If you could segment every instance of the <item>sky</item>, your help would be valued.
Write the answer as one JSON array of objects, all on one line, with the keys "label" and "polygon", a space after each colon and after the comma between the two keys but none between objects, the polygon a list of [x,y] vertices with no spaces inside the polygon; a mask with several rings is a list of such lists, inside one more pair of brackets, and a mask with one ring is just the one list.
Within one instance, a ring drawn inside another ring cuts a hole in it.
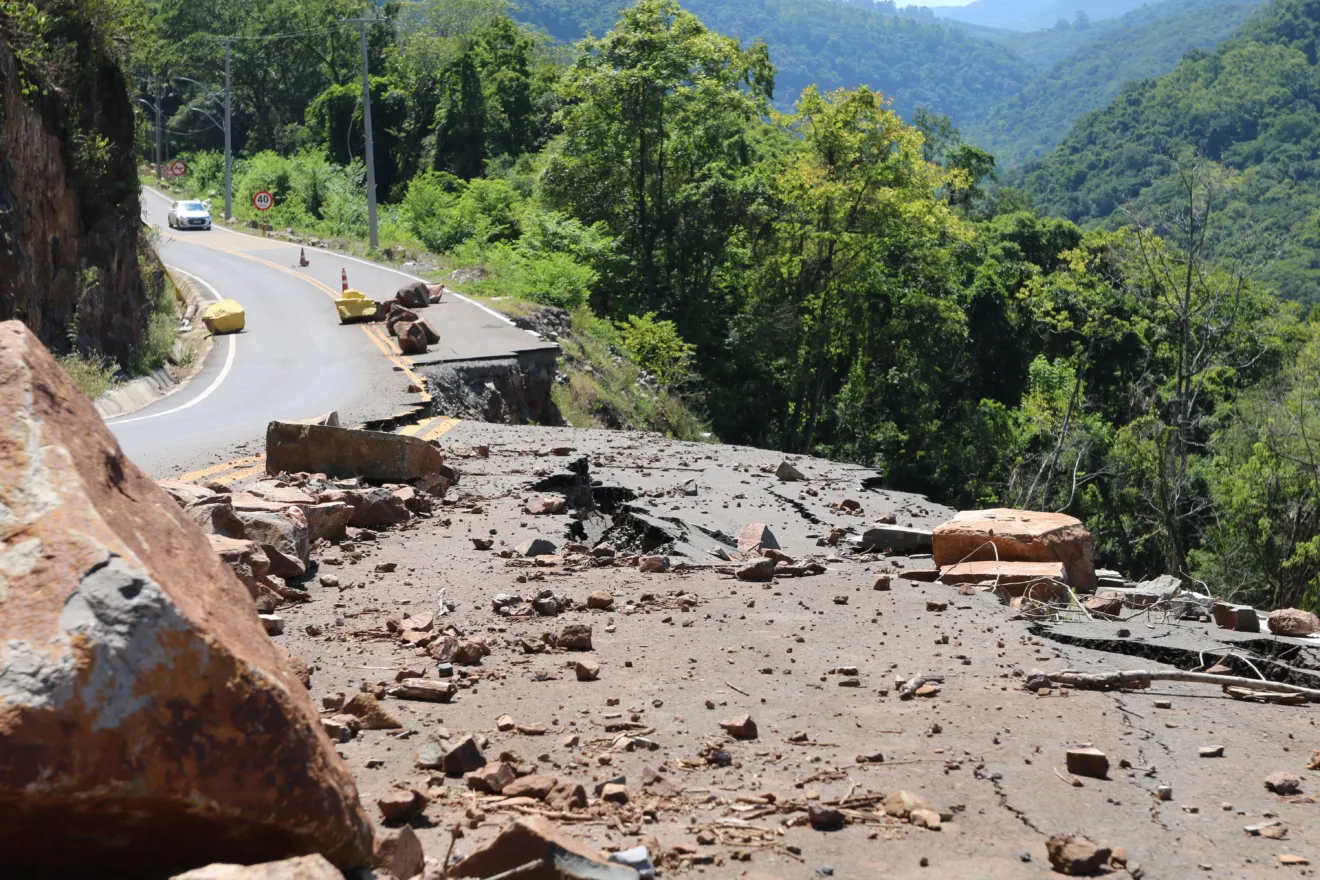
[{"label": "sky", "polygon": [[[962,6],[966,5],[972,0],[914,0],[915,5],[919,5],[933,7],[939,7]],[[907,2],[899,2],[898,6],[905,6],[910,4]]]}]

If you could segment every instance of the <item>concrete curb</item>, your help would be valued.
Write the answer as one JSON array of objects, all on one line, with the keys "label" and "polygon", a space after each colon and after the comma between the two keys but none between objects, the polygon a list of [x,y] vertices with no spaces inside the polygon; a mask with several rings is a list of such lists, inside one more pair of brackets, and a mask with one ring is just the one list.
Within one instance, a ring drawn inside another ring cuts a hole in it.
[{"label": "concrete curb", "polygon": [[[180,390],[200,372],[215,345],[209,335],[204,338],[202,347],[191,365],[190,372],[177,382],[166,367],[161,367],[146,376],[142,376],[108,391],[93,401],[99,415],[106,420],[130,414],[146,407]],[[191,321],[205,304],[205,300],[192,277],[180,270],[170,270],[177,288],[187,305],[184,314]]]}]

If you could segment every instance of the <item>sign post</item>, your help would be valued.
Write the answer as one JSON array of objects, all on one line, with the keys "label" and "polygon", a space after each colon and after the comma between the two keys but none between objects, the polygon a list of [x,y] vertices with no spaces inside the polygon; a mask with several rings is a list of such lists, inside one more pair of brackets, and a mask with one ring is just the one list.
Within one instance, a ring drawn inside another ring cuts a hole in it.
[{"label": "sign post", "polygon": [[[270,210],[274,205],[274,196],[268,191],[262,190],[255,193],[252,200],[253,206],[259,211],[263,213]],[[267,226],[263,216],[262,227],[263,236],[265,236],[267,231]]]},{"label": "sign post", "polygon": [[175,178],[184,176],[188,172],[188,167],[186,163],[180,160],[172,163],[169,168],[170,175]]}]

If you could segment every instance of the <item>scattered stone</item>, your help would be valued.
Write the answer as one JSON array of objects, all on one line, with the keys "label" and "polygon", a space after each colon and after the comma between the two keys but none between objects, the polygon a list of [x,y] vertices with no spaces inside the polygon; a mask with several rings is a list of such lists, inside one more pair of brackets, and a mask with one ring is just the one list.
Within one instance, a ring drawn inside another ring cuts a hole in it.
[{"label": "scattered stone", "polygon": [[376,847],[376,864],[379,869],[389,872],[396,880],[407,880],[422,875],[425,865],[424,851],[421,843],[411,826],[405,825],[396,829],[383,829],[379,834]]},{"label": "scattered stone", "polygon": [[578,682],[588,682],[597,680],[599,676],[601,667],[599,663],[595,660],[590,658],[584,658],[575,662],[575,671]]},{"label": "scattered stone", "polygon": [[592,609],[609,611],[613,609],[614,605],[614,599],[611,593],[607,591],[594,591],[588,596],[587,603],[588,607]]},{"label": "scattered stone", "polygon": [[813,829],[820,831],[833,831],[841,829],[845,823],[844,813],[836,809],[821,806],[813,803],[808,806],[808,819]]},{"label": "scattered stone", "polygon": [[567,504],[564,498],[553,498],[541,496],[529,499],[524,503],[523,512],[529,515],[561,515],[567,512]]},{"label": "scattered stone", "polygon": [[1286,866],[1305,866],[1310,864],[1309,859],[1303,856],[1295,854],[1285,853],[1276,857],[1281,865]]},{"label": "scattered stone", "polygon": [[602,788],[600,794],[601,800],[608,803],[621,804],[619,805],[628,803],[630,798],[628,789],[625,784],[617,783],[606,783]]},{"label": "scattered stone", "polygon": [[584,624],[570,624],[561,631],[556,640],[557,646],[562,649],[580,651],[589,651],[593,649],[592,638],[592,626]]},{"label": "scattered stone", "polygon": [[929,809],[918,808],[909,812],[909,821],[915,826],[924,828],[928,830],[939,830],[942,823],[939,813]]},{"label": "scattered stone", "polygon": [[1221,744],[1217,746],[1211,746],[1201,747],[1198,751],[1199,757],[1206,758],[1222,758],[1224,754],[1224,748]]},{"label": "scattered stone", "polygon": [[503,788],[502,793],[505,797],[529,797],[539,800],[545,800],[549,795],[561,782],[556,777],[542,774],[532,774],[518,778]]},{"label": "scattered stone", "polygon": [[740,740],[748,740],[757,739],[758,735],[757,725],[750,715],[746,713],[733,719],[720,722],[720,726],[731,736]]},{"label": "scattered stone", "polygon": [[284,619],[278,615],[268,614],[260,614],[258,617],[268,635],[279,635],[283,633],[284,629]]},{"label": "scattered stone", "polygon": [[765,557],[761,557],[738,569],[736,573],[737,578],[744,581],[761,582],[771,581],[774,577],[776,566],[775,560]]},{"label": "scattered stone", "polygon": [[556,551],[556,545],[551,541],[541,538],[533,538],[525,541],[519,544],[515,549],[518,554],[524,557],[532,558],[545,555],[553,555]]},{"label": "scattered stone", "polygon": [[428,802],[427,798],[419,792],[412,790],[392,789],[377,799],[377,806],[386,822],[407,822],[419,816],[424,810]]},{"label": "scattered stone", "polygon": [[1083,876],[1096,873],[1110,859],[1112,852],[1109,847],[1097,844],[1083,836],[1057,833],[1049,838],[1046,843],[1049,860],[1053,868],[1060,873],[1071,876]]},{"label": "scattered stone", "polygon": [[738,550],[741,554],[746,555],[756,550],[765,548],[782,549],[767,525],[763,523],[751,523],[743,527],[738,535],[737,544]]},{"label": "scattered stone", "polygon": [[928,612],[935,612],[937,613],[946,611],[948,607],[948,603],[947,600],[927,599],[925,607]]},{"label": "scattered stone", "polygon": [[512,766],[504,762],[497,762],[485,766],[466,775],[468,787],[472,790],[488,794],[499,794],[503,791],[504,787],[516,779],[516,775]]},{"label": "scattered stone", "polygon": [[364,729],[372,730],[383,729],[401,729],[404,725],[394,717],[390,712],[380,705],[377,699],[374,695],[366,693],[356,693],[342,708],[342,713],[356,717],[360,720]]},{"label": "scattered stone", "polygon": [[545,804],[552,809],[562,811],[586,809],[588,802],[584,786],[566,781],[561,779],[558,785],[545,797]]},{"label": "scattered stone", "polygon": [[1291,608],[1272,611],[1268,614],[1267,622],[1270,632],[1282,636],[1300,637],[1309,635],[1320,631],[1320,619],[1315,614],[1297,609]]},{"label": "scattered stone", "polygon": [[883,803],[884,810],[888,815],[900,818],[906,818],[915,810],[932,810],[931,805],[921,796],[906,790],[900,790],[886,797]]},{"label": "scattered stone", "polygon": [[1066,762],[1067,770],[1074,775],[1102,779],[1108,778],[1109,761],[1104,752],[1094,748],[1078,748],[1068,750],[1066,754]]},{"label": "scattered stone", "polygon": [[782,481],[789,482],[804,481],[808,478],[793,465],[786,460],[780,463],[775,472],[776,477]]},{"label": "scattered stone", "polygon": [[[564,834],[548,820],[539,816],[529,816],[517,820],[501,832],[496,838],[449,869],[446,875],[450,878],[484,878],[493,877],[551,855],[553,845],[586,861],[604,877],[609,877],[608,870],[625,870],[601,860],[592,848]],[[555,871],[548,876],[562,876]],[[557,788],[550,798],[559,792]]]},{"label": "scattered stone", "polygon": [[469,735],[450,748],[443,758],[443,768],[447,777],[462,777],[486,765],[486,761],[477,745],[473,736]]},{"label": "scattered stone", "polygon": [[1288,796],[1297,793],[1301,787],[1301,779],[1297,775],[1282,771],[1278,771],[1266,777],[1264,783],[1266,789],[1280,795]]},{"label": "scattered stone", "polygon": [[889,591],[891,588],[891,577],[887,574],[880,574],[876,579],[872,588],[876,591]]},{"label": "scattered stone", "polygon": [[171,880],[342,880],[343,874],[322,855],[316,854],[297,857],[280,861],[249,865],[217,863],[172,876]]},{"label": "scattered stone", "polygon": [[490,538],[474,537],[470,539],[475,549],[482,551],[487,551],[493,548],[494,541]]},{"label": "scattered stone", "polygon": [[662,573],[667,572],[670,568],[670,562],[669,557],[661,555],[650,555],[640,557],[638,561],[639,570],[644,573]]}]

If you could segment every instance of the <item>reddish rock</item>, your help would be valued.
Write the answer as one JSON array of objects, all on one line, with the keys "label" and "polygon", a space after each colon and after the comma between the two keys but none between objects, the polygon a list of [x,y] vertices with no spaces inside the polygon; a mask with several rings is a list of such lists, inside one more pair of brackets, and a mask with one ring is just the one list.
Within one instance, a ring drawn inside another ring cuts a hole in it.
[{"label": "reddish rock", "polygon": [[553,790],[545,798],[545,802],[549,808],[561,811],[586,809],[588,802],[584,786],[564,780],[560,780]]},{"label": "reddish rock", "polygon": [[423,873],[424,869],[424,851],[421,843],[416,834],[410,826],[404,825],[399,828],[386,830],[380,834],[376,849],[376,867],[389,873],[399,880],[408,880]]},{"label": "reddish rock", "polygon": [[445,755],[442,762],[445,773],[451,777],[461,777],[484,766],[486,761],[472,736],[467,736],[452,747]]},{"label": "reddish rock", "polygon": [[584,624],[570,624],[563,629],[557,638],[556,643],[558,647],[568,650],[588,651],[593,649],[592,636],[592,626]]},{"label": "reddish rock", "polygon": [[428,349],[426,334],[422,327],[417,322],[403,321],[395,324],[394,329],[400,352],[405,355],[412,355],[425,354]]},{"label": "reddish rock", "polygon": [[720,722],[720,726],[731,736],[740,740],[747,740],[756,739],[758,735],[758,729],[756,724],[749,714],[745,713],[739,717],[729,720]]},{"label": "reddish rock", "polygon": [[[92,405],[20,322],[0,324],[0,475],[0,568],[0,666],[10,673],[0,691],[0,840],[7,874],[15,876],[98,876],[109,866],[131,865],[135,876],[155,877],[218,860],[258,863],[319,851],[340,868],[360,867],[371,859],[372,835],[350,772],[334,752],[309,697],[257,620],[249,591],[216,556],[206,538],[166,494],[127,460]],[[59,846],[50,846],[52,829],[58,829]]]},{"label": "reddish rock", "polygon": [[1268,627],[1271,632],[1277,635],[1298,637],[1312,634],[1320,630],[1320,621],[1315,614],[1297,609],[1292,608],[1275,610],[1269,613],[1267,620]]},{"label": "reddish rock", "polygon": [[251,865],[217,863],[176,875],[170,880],[342,880],[343,874],[321,855],[310,855],[280,861]]},{"label": "reddish rock", "polygon": [[424,810],[428,802],[427,798],[419,792],[411,789],[391,789],[377,799],[377,805],[385,821],[406,822],[420,815]]},{"label": "reddish rock", "polygon": [[429,287],[426,283],[418,281],[401,288],[396,292],[395,299],[399,306],[405,309],[425,308],[430,304]]},{"label": "reddish rock", "polygon": [[558,515],[566,513],[567,507],[565,499],[540,496],[528,499],[524,504],[523,512],[529,515]]},{"label": "reddish rock", "polygon": [[1085,608],[1093,615],[1106,618],[1117,617],[1121,615],[1124,605],[1122,596],[1112,592],[1102,592],[1085,600]]},{"label": "reddish rock", "polygon": [[[266,436],[266,467],[269,474],[304,472],[324,473],[329,476],[352,477],[384,482],[406,482],[441,472],[444,467],[444,458],[440,450],[420,438],[382,432],[275,421],[268,425]],[[341,500],[351,503],[348,498],[326,492],[317,499],[322,502]],[[371,490],[392,498],[388,490]]]},{"label": "reddish rock", "polygon": [[737,540],[738,551],[745,555],[760,549],[782,549],[767,525],[763,523],[752,523],[744,526],[740,531]]},{"label": "reddish rock", "polygon": [[1046,843],[1048,856],[1051,866],[1060,873],[1071,876],[1084,876],[1096,873],[1110,858],[1112,851],[1109,847],[1097,844],[1085,837],[1059,833],[1051,836]]},{"label": "reddish rock", "polygon": [[[489,878],[545,857],[551,843],[592,862],[603,864],[596,852],[589,846],[564,834],[544,817],[533,816],[519,819],[503,830],[498,837],[451,868],[448,873],[448,878]],[[527,875],[530,880],[541,880],[559,875],[548,870]]]},{"label": "reddish rock", "polygon": [[587,604],[589,608],[600,610],[611,610],[614,606],[614,599],[611,593],[607,591],[594,591],[588,597]]},{"label": "reddish rock", "polygon": [[1069,772],[1075,775],[1101,779],[1108,778],[1109,762],[1106,754],[1096,748],[1088,748],[1069,749],[1066,754],[1066,765]]},{"label": "reddish rock", "polygon": [[439,344],[440,340],[439,334],[427,320],[423,319],[416,322],[415,323],[422,331],[428,345],[434,345]]},{"label": "reddish rock", "polygon": [[389,303],[385,321],[387,332],[392,336],[396,336],[398,332],[398,325],[402,323],[413,323],[419,320],[417,313],[396,303]]},{"label": "reddish rock", "polygon": [[775,576],[776,564],[775,560],[767,557],[760,557],[736,570],[736,577],[741,580],[757,582],[763,582],[771,580]]},{"label": "reddish rock", "polygon": [[560,784],[560,780],[552,776],[541,774],[532,774],[519,778],[504,786],[502,794],[507,797],[529,797],[539,800],[545,800]]},{"label": "reddish rock", "polygon": [[1236,631],[1256,633],[1260,632],[1260,623],[1258,614],[1253,607],[1246,605],[1239,605],[1222,602],[1216,602],[1211,609],[1212,616],[1218,626],[1222,628]]},{"label": "reddish rock", "polygon": [[258,595],[257,582],[269,573],[269,560],[256,542],[245,540],[238,540],[212,534],[207,536],[211,548],[225,565],[247,586],[254,599]]},{"label": "reddish rock", "polygon": [[497,762],[492,764],[488,764],[480,769],[467,774],[466,778],[468,786],[472,790],[488,794],[500,794],[506,786],[514,781],[516,777],[513,767],[503,762]]},{"label": "reddish rock", "polygon": [[958,512],[952,520],[933,530],[933,562],[942,567],[965,561],[998,560],[1006,562],[1061,562],[1068,582],[1075,589],[1090,591],[1096,587],[1092,536],[1078,519],[1062,514],[1000,508],[996,509]]},{"label": "reddish rock", "polygon": [[1055,562],[1014,562],[989,560],[962,563],[941,568],[939,580],[949,584],[997,584],[1004,585],[1023,584],[1042,579],[1064,580],[1066,575],[1062,564]]}]

